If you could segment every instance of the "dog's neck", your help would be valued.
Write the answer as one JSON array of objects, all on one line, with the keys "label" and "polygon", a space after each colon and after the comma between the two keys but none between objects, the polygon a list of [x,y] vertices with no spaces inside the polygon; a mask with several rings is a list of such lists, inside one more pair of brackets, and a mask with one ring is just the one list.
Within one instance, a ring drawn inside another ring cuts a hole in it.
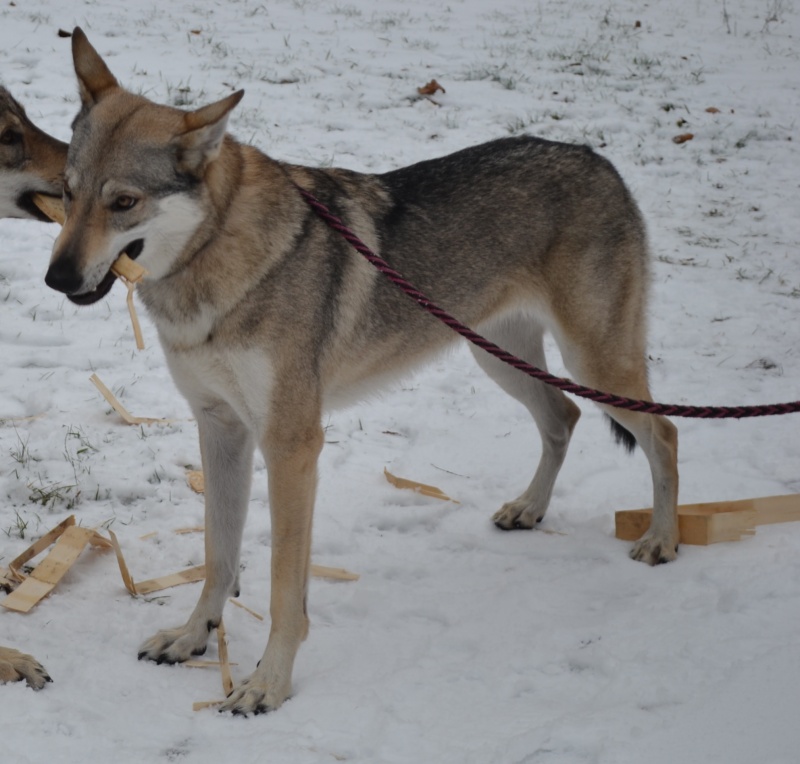
[{"label": "dog's neck", "polygon": [[253,147],[241,144],[227,135],[217,159],[207,168],[199,190],[203,219],[170,273],[159,280],[145,280],[140,286],[140,295],[157,327],[165,347],[186,348],[207,342],[227,315],[236,309],[255,281],[268,273],[293,241],[294,235],[276,235],[270,221],[284,216],[288,207],[304,205],[282,166]]}]

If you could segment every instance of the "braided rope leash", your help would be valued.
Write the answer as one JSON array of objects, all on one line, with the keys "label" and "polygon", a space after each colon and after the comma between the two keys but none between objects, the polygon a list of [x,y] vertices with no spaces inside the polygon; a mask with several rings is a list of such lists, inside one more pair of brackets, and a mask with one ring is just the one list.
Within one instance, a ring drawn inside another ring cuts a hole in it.
[{"label": "braided rope leash", "polygon": [[677,404],[666,404],[628,398],[590,388],[551,374],[530,364],[508,352],[470,329],[430,300],[370,248],[325,205],[303,187],[296,186],[300,194],[312,210],[330,227],[336,231],[376,268],[407,295],[435,317],[473,344],[511,366],[542,382],[574,395],[599,403],[636,412],[668,416],[709,419],[762,417],[800,412],[800,401],[774,404],[739,406],[697,406]]}]

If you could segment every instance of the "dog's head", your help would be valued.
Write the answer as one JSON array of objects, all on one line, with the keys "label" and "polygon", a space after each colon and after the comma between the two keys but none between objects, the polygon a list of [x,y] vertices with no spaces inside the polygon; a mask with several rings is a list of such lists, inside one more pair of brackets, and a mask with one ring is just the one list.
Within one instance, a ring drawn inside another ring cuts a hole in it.
[{"label": "dog's head", "polygon": [[31,201],[35,193],[60,198],[62,193],[62,181],[68,146],[49,135],[34,125],[27,116],[23,108],[4,87],[0,87],[0,217],[27,218],[50,221]]},{"label": "dog's head", "polygon": [[90,304],[102,298],[115,282],[110,267],[123,251],[148,271],[147,279],[159,279],[172,272],[195,232],[208,214],[209,180],[223,147],[228,116],[244,94],[242,90],[220,101],[192,112],[159,105],[123,89],[80,29],[76,27],[72,39],[74,63],[83,107],[75,120],[65,173],[64,194],[66,221],[55,245],[45,282],[77,304]]}]

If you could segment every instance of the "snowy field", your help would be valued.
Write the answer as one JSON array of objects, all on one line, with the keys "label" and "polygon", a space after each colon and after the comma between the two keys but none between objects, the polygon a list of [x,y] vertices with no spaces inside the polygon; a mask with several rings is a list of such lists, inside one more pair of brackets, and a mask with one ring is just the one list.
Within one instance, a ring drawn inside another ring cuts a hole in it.
[{"label": "snowy field", "polygon": [[[681,549],[677,562],[652,569],[628,559],[628,543],[613,538],[613,511],[651,504],[650,475],[643,455],[615,449],[599,412],[587,403],[541,531],[504,533],[490,525],[489,515],[528,484],[540,447],[527,413],[493,386],[462,347],[372,400],[328,416],[315,527],[313,561],[361,573],[355,584],[313,579],[310,597],[311,634],[297,656],[293,698],[274,714],[246,720],[192,709],[193,702],[222,696],[218,671],[138,663],[137,646],[155,630],[184,622],[200,591],[197,583],[136,600],[125,592],[112,554],[86,551],[53,594],[27,615],[0,611],[0,642],[34,653],[55,680],[38,694],[20,684],[0,687],[4,722],[0,760],[17,764],[92,762],[287,762],[575,764],[795,764],[800,758],[800,524],[766,526],[742,542]],[[667,2],[564,0],[268,0],[161,2],[15,0],[0,7],[0,78],[41,126],[66,141],[78,101],[67,40],[56,33],[80,24],[123,84],[157,101],[193,108],[244,87],[247,95],[232,116],[232,132],[281,160],[380,172],[502,136],[524,134],[590,145],[613,161],[635,193],[648,222],[654,259],[650,330],[651,384],[658,401],[706,404],[770,403],[800,399],[800,4],[789,0],[675,0]],[[42,283],[56,228],[33,222],[0,220],[0,567],[72,512],[81,525],[115,530],[135,579],[151,578],[203,562],[203,536],[173,530],[202,523],[202,499],[186,485],[186,467],[200,468],[196,429],[169,376],[151,324],[141,316],[148,349],[136,353],[121,286],[99,305],[80,310]],[[679,421],[682,503],[800,492],[800,416],[735,422]],[[242,603],[267,614],[270,532],[264,464],[258,461],[242,560]],[[247,677],[263,651],[269,627],[243,610],[229,606],[226,621],[235,681]],[[175,419],[167,425],[126,427],[88,381],[95,371],[133,414]],[[397,490],[384,480],[383,469],[440,487],[460,505]],[[425,99],[416,89],[435,78],[447,91]],[[550,368],[564,372],[554,350]]]}]

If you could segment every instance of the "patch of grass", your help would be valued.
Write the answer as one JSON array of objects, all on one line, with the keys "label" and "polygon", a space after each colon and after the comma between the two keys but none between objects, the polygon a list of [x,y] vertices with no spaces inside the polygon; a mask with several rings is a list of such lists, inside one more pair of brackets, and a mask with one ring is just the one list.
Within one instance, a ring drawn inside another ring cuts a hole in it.
[{"label": "patch of grass", "polygon": [[14,509],[15,518],[13,523],[4,531],[8,538],[16,537],[20,539],[25,539],[29,523],[27,519],[23,518],[18,511]]},{"label": "patch of grass", "polygon": [[751,130],[744,136],[735,142],[734,146],[738,149],[742,149],[746,147],[749,142],[753,139],[757,137],[757,133],[755,130]]},{"label": "patch of grass", "polygon": [[168,100],[173,106],[181,108],[192,106],[204,101],[206,95],[202,88],[199,92],[194,92],[189,82],[181,82],[175,85],[165,81],[165,88]]},{"label": "patch of grass", "polygon": [[29,499],[33,503],[41,505],[51,511],[57,506],[63,505],[65,509],[70,510],[74,508],[78,502],[80,496],[80,492],[77,485],[56,483],[47,483],[40,479],[38,483],[29,483],[28,488],[30,492]]},{"label": "patch of grass", "polygon": [[16,446],[12,447],[9,452],[12,459],[23,467],[27,467],[31,461],[38,461],[37,457],[33,457],[28,446],[29,440],[29,435],[23,439],[16,427],[14,429],[17,440]]}]

